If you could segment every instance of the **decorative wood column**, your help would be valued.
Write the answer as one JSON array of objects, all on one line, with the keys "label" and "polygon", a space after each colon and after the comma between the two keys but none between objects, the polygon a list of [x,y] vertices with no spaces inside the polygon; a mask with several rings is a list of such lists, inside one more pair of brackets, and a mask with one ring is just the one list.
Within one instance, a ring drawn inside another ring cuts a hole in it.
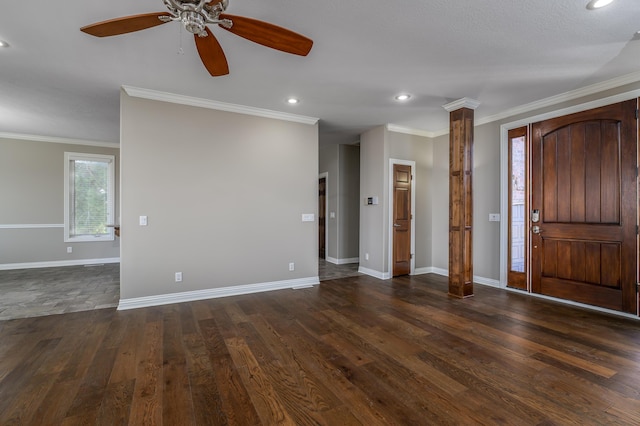
[{"label": "decorative wood column", "polygon": [[472,189],[473,153],[474,111],[480,103],[467,97],[443,106],[450,114],[449,189],[449,295],[458,298],[464,298],[473,296],[473,262],[472,243],[473,206]]}]

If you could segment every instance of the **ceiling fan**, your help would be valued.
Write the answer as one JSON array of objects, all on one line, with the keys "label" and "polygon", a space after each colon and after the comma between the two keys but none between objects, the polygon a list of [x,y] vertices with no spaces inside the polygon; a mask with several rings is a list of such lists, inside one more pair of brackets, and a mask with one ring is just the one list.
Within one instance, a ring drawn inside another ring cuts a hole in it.
[{"label": "ceiling fan", "polygon": [[159,12],[135,15],[117,18],[84,26],[80,30],[88,34],[99,37],[111,36],[133,32],[149,28],[173,21],[180,21],[187,31],[194,34],[195,43],[200,57],[204,66],[212,76],[221,76],[229,73],[228,63],[221,46],[207,25],[214,24],[239,36],[259,44],[288,53],[305,56],[310,52],[313,43],[311,39],[287,29],[262,21],[246,17],[224,14],[229,4],[229,0],[162,0],[169,12]]}]

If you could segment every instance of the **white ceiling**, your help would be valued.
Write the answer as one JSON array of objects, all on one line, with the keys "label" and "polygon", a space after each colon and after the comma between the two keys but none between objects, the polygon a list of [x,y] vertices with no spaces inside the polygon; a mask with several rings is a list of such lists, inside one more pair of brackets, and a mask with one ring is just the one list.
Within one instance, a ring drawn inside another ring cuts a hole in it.
[{"label": "white ceiling", "polygon": [[[475,119],[495,115],[511,108],[618,77],[640,72],[640,1],[622,0],[594,12],[586,9],[587,0],[404,0],[396,3],[383,0],[230,0],[228,13],[255,18],[288,28],[314,39],[314,46],[308,57],[290,55],[260,46],[214,26],[212,29],[226,53],[231,74],[221,77],[210,77],[197,56],[192,37],[176,22],[134,33],[98,39],[78,31],[83,25],[127,15],[165,10],[162,0],[67,0],[63,1],[25,0],[6,3],[0,16],[0,38],[12,46],[0,50],[0,133],[15,133],[118,143],[119,137],[119,87],[125,85],[320,118],[320,143],[353,143],[362,131],[385,123],[433,133],[448,128],[448,114],[441,105],[466,96],[481,101]],[[392,98],[402,91],[413,95],[410,101],[401,105]],[[297,96],[303,101],[294,107],[284,103],[288,96]]]}]

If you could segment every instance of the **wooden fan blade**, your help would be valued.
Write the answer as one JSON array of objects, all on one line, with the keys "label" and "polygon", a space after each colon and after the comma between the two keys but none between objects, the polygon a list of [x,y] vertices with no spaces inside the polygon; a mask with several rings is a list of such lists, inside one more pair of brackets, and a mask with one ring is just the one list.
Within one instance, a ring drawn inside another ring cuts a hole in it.
[{"label": "wooden fan blade", "polygon": [[212,76],[220,76],[229,74],[228,62],[221,46],[209,28],[205,28],[207,35],[206,37],[201,37],[196,34],[195,33],[194,38],[198,52],[204,66]]},{"label": "wooden fan blade", "polygon": [[138,31],[167,23],[158,18],[162,16],[172,16],[166,12],[157,12],[155,13],[141,14],[118,18],[92,24],[82,27],[80,30],[88,34],[99,37],[113,36]]},{"label": "wooden fan blade", "polygon": [[231,15],[221,14],[219,19],[230,19],[233,23],[232,28],[225,28],[222,24],[221,27],[241,37],[265,46],[288,53],[305,56],[310,52],[313,44],[312,40],[304,36],[287,29],[265,22],[245,17]]}]

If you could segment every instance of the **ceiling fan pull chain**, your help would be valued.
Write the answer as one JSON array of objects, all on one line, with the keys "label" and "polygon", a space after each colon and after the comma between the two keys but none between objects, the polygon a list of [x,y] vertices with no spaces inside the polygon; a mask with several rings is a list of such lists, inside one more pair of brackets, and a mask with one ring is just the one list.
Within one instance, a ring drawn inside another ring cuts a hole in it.
[{"label": "ceiling fan pull chain", "polygon": [[180,55],[184,55],[184,53],[182,45],[182,39],[183,37],[182,32],[183,26],[181,25],[179,25],[179,48],[177,54]]}]

